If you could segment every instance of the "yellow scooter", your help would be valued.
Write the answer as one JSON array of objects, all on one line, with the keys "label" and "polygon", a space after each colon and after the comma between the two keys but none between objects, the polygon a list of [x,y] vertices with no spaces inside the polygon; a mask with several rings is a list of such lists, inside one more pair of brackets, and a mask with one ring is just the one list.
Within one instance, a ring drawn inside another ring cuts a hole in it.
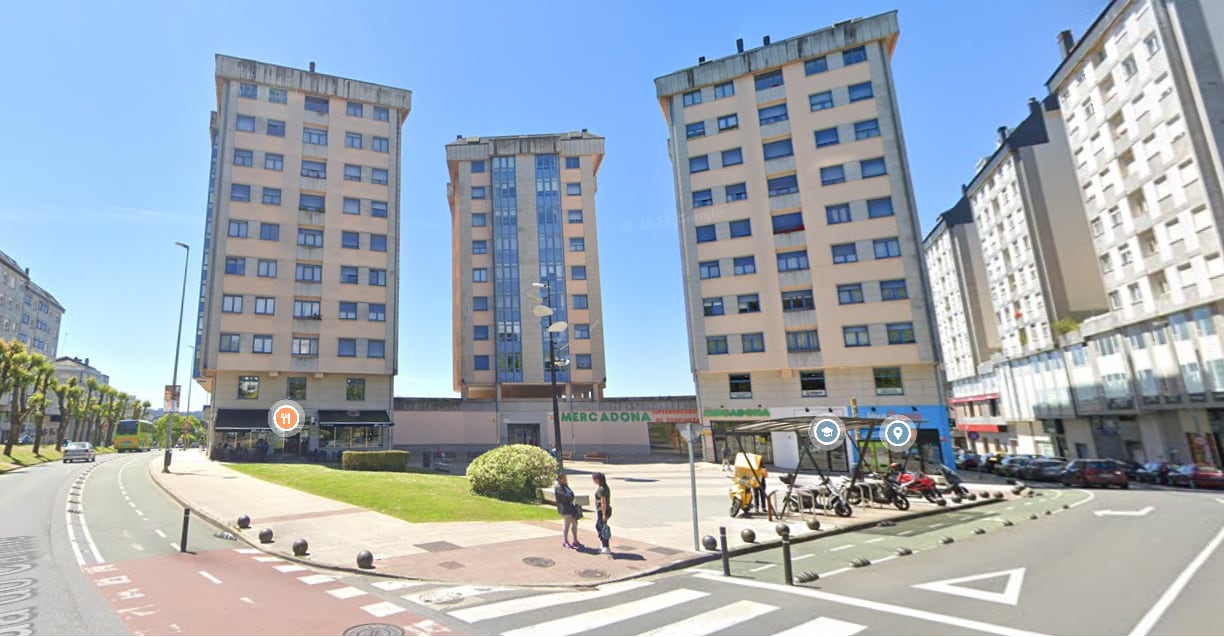
[{"label": "yellow scooter", "polygon": [[759,479],[765,476],[765,469],[761,466],[762,457],[758,454],[752,454],[741,452],[737,454],[732,478],[733,484],[729,492],[731,501],[730,510],[730,516],[734,518],[742,512],[745,516],[750,512],[752,505],[754,490],[760,486]]}]

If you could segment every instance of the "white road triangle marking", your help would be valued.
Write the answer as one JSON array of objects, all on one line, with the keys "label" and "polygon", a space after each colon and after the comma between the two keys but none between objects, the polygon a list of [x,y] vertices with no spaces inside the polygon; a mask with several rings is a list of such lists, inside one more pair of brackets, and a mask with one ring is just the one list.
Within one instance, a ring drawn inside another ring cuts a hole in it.
[{"label": "white road triangle marking", "polygon": [[[978,600],[1015,606],[1018,602],[1026,569],[1022,567],[1014,569],[993,572],[913,585],[914,588],[935,592],[960,596]],[[1003,592],[999,593],[960,586],[958,584],[992,579],[1007,576],[1007,582]]]}]

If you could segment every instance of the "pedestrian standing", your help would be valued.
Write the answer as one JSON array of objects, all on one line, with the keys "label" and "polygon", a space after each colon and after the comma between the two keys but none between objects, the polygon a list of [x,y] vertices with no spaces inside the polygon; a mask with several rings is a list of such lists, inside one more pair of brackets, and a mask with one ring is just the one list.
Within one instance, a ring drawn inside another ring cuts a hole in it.
[{"label": "pedestrian standing", "polygon": [[[577,536],[579,511],[575,501],[575,494],[568,485],[567,475],[562,473],[557,476],[557,481],[554,491],[558,511],[563,521],[563,548],[582,548]],[[573,539],[570,541],[571,534]]]},{"label": "pedestrian standing", "polygon": [[766,501],[767,491],[766,478],[769,471],[762,465],[757,468],[757,484],[754,495],[756,513],[768,512],[768,506]]},{"label": "pedestrian standing", "polygon": [[607,484],[606,476],[601,472],[597,472],[592,475],[593,481],[596,486],[595,495],[595,503],[597,515],[596,528],[602,547],[600,551],[601,554],[611,554],[609,543],[610,543],[611,532],[608,522],[612,513],[612,508],[610,504],[610,490]]}]

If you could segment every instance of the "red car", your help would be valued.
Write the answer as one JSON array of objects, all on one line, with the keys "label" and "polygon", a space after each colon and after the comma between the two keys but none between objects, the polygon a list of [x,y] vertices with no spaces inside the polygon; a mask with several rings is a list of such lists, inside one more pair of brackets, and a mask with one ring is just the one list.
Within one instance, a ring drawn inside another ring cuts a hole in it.
[{"label": "red car", "polygon": [[1123,489],[1129,489],[1129,480],[1124,472],[1114,461],[1105,459],[1082,459],[1071,461],[1061,473],[1060,482],[1065,485],[1078,487],[1097,486],[1116,486]]},{"label": "red car", "polygon": [[1168,483],[1173,486],[1185,486],[1191,488],[1201,488],[1224,489],[1224,471],[1214,466],[1199,464],[1187,464],[1170,471],[1167,475]]}]

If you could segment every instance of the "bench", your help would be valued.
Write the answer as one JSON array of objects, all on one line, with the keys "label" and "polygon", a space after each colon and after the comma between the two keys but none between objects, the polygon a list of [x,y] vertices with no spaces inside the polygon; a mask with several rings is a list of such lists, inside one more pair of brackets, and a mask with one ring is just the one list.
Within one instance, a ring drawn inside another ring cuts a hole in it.
[{"label": "bench", "polygon": [[565,460],[572,460],[573,452],[571,451],[563,451],[562,454],[562,459]]},{"label": "bench", "polygon": [[[556,503],[555,493],[553,488],[537,488],[537,497],[542,502],[555,505]],[[579,507],[586,507],[590,506],[590,496],[575,494],[574,501]]]},{"label": "bench", "polygon": [[601,462],[605,464],[609,463],[609,456],[607,453],[599,452],[585,452],[583,459],[586,461],[594,461]]}]

